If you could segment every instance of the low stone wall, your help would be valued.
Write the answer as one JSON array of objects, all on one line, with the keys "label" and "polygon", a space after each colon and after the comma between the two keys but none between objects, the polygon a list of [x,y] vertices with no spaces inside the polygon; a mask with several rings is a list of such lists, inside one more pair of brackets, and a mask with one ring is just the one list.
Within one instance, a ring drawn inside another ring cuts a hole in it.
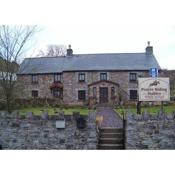
[{"label": "low stone wall", "polygon": [[129,117],[128,118],[126,126],[126,149],[175,149],[175,116],[174,114],[170,115],[161,114],[154,116],[152,116],[148,114],[144,114],[140,116],[135,116],[131,114],[127,116]]},{"label": "low stone wall", "polygon": [[42,119],[39,117],[27,118],[23,119],[13,114],[10,115],[4,112],[0,112],[0,144],[2,147],[2,149],[60,149],[86,149],[84,150],[91,149],[96,149],[97,142],[96,129],[95,118],[95,114],[91,113],[87,118],[87,124],[85,129],[77,129],[76,122],[74,118],[69,116],[65,117],[66,121],[66,125],[65,129],[56,129],[56,117],[48,119]]}]

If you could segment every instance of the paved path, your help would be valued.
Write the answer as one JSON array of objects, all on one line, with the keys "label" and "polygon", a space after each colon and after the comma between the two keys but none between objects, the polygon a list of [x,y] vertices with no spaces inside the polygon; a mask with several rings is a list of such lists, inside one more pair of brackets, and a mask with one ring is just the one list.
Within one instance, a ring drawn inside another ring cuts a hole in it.
[{"label": "paved path", "polygon": [[122,128],[123,126],[121,118],[120,118],[114,110],[110,107],[98,107],[97,110],[97,115],[99,115],[103,116],[103,121],[101,125],[101,127],[111,127]]}]

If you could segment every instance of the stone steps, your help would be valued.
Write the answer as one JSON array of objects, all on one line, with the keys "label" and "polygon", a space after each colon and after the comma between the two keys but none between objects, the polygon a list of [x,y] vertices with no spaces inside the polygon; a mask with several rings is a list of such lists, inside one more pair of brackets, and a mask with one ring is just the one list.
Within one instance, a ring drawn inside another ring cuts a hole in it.
[{"label": "stone steps", "polygon": [[119,133],[100,133],[100,138],[123,138],[123,134]]},{"label": "stone steps", "polygon": [[123,138],[100,138],[99,140],[99,144],[123,144]]},{"label": "stone steps", "polygon": [[106,127],[104,128],[100,128],[100,132],[103,133],[117,133],[115,134],[120,133],[122,134],[123,133],[123,129],[121,128],[116,128]]},{"label": "stone steps", "polygon": [[99,132],[98,149],[105,150],[111,150],[124,149],[124,141],[123,130],[122,128],[118,128],[104,127],[106,128],[101,128],[100,127]]},{"label": "stone steps", "polygon": [[120,150],[124,149],[123,144],[99,144],[98,147],[98,149],[103,150]]}]

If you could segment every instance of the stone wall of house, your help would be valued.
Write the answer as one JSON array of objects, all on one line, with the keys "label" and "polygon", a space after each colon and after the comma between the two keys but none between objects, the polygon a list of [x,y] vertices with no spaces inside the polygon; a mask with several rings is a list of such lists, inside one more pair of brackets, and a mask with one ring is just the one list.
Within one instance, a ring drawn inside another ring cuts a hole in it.
[{"label": "stone wall of house", "polygon": [[[175,114],[171,114],[173,115],[161,115],[152,116],[148,115],[140,116],[129,115],[128,117],[126,129],[126,149],[175,149]],[[159,120],[157,117],[159,116]]]},{"label": "stone wall of house", "polygon": [[[86,82],[79,82],[78,80],[78,76],[79,72],[63,72],[62,76],[63,90],[63,100],[64,104],[73,105],[81,105],[88,104],[88,96],[90,95],[88,85],[94,82],[96,82],[100,80],[100,72],[84,72],[86,77],[85,78]],[[38,75],[38,84],[32,84],[31,81],[31,75],[18,75],[18,86],[17,90],[21,98],[31,98],[31,94],[32,90],[38,90],[39,94],[39,98],[47,98],[52,99],[54,98],[51,92],[50,87],[53,83],[53,74],[44,74],[42,75]],[[117,72],[119,71],[113,72],[115,71],[111,72],[107,72],[107,76],[109,81],[111,81],[120,85],[121,94],[122,94],[124,101],[129,100],[129,90],[132,89],[137,89],[137,82],[129,82],[129,73],[131,73],[126,71]],[[86,92],[86,101],[79,101],[78,98],[78,90],[85,90]],[[148,72],[139,72],[131,71],[137,73],[138,76],[143,77],[147,77],[149,76]],[[112,84],[106,84],[105,86],[109,88],[109,92]],[[109,99],[110,97],[110,91],[109,93]],[[58,100],[58,103],[60,103],[60,100]]]},{"label": "stone wall of house", "polygon": [[63,100],[65,104],[72,105],[80,105],[87,104],[87,101],[79,101],[78,98],[78,90],[85,90],[86,92],[86,99],[88,99],[88,84],[87,86],[88,82],[86,77],[86,82],[79,82],[78,79],[78,73],[74,72],[64,72],[63,75]]},{"label": "stone wall of house", "polygon": [[28,98],[32,97],[32,90],[38,90],[38,96],[41,98],[53,98],[53,96],[51,92],[50,87],[53,84],[54,80],[53,75],[51,74],[44,74],[42,75],[38,75],[38,84],[32,84],[32,79],[31,75],[18,75],[18,90],[22,98]]},{"label": "stone wall of house", "polygon": [[[64,88],[63,95],[63,99],[65,104],[70,104],[75,105],[79,104],[80,105],[85,103],[80,101],[78,101],[78,90],[86,90],[86,93],[87,99],[90,94],[88,87],[88,85],[94,82],[96,82],[100,80],[100,72],[82,72],[85,73],[85,82],[79,82],[78,79],[78,73],[80,72],[64,72],[63,75],[63,84]],[[132,89],[134,90],[138,88],[137,82],[129,82],[129,74],[130,72],[120,71],[122,72],[115,71],[117,72],[107,72],[107,76],[108,80],[119,84],[120,86],[121,93],[124,99],[124,101],[129,100],[129,90]],[[142,72],[133,71],[131,72],[137,73],[138,76],[141,77],[148,77],[149,75],[148,71]],[[105,87],[108,87],[110,91],[111,84],[105,84]],[[97,87],[101,85],[100,84],[98,85],[97,83]],[[109,93],[109,99],[110,97],[110,92]],[[86,104],[87,102],[87,101],[85,102]],[[97,90],[98,92],[98,87]]]},{"label": "stone wall of house", "polygon": [[65,129],[56,129],[56,118],[46,119],[42,119],[39,117],[27,118],[23,119],[17,116],[15,113],[10,115],[4,112],[0,112],[0,148],[2,145],[2,149],[86,149],[84,150],[91,149],[96,149],[97,141],[96,129],[95,118],[95,114],[91,113],[89,117],[87,117],[87,124],[85,129],[77,129],[76,123],[75,119],[69,116],[65,117],[66,119],[66,125]]},{"label": "stone wall of house", "polygon": [[[18,106],[28,106],[26,105],[34,106],[43,105],[45,106],[50,105],[55,106],[62,105],[63,103],[62,99],[58,98],[55,98],[52,93],[50,87],[53,85],[54,81],[54,75],[52,74],[45,74],[41,75],[38,75],[38,82],[37,84],[33,84],[32,81],[32,76],[30,75],[18,75],[17,85],[16,92],[17,95],[15,96],[17,97],[16,104]],[[38,98],[33,98],[32,95],[32,90],[37,90],[38,92]]]},{"label": "stone wall of house", "polygon": [[175,95],[175,70],[163,70],[162,73],[165,77],[169,77],[170,83],[170,92],[171,94],[170,95],[174,97]]}]

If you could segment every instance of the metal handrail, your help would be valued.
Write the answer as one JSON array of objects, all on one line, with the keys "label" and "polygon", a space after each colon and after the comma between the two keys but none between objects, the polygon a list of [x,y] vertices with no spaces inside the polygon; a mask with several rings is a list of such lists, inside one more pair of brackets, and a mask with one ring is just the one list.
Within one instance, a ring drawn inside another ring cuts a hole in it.
[{"label": "metal handrail", "polygon": [[127,121],[127,117],[126,119],[125,115],[123,111],[123,145],[125,150],[126,148],[126,131]]}]

